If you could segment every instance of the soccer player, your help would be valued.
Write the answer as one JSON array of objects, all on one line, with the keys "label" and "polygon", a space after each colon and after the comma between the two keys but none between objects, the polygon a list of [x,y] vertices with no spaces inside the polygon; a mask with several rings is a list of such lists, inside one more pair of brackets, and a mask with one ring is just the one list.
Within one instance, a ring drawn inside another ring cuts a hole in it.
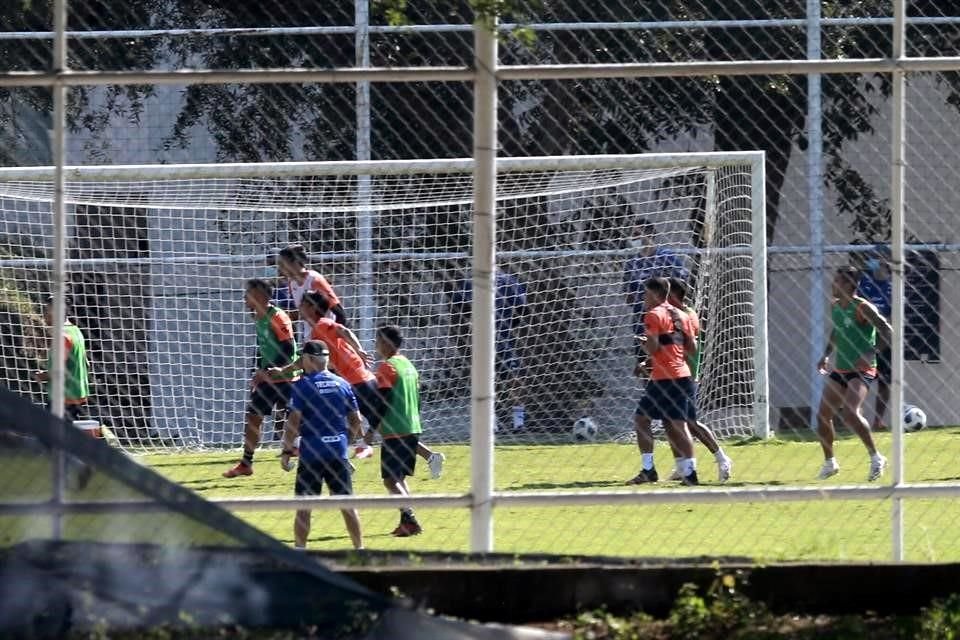
[{"label": "soccer player", "polygon": [[[305,249],[302,245],[290,245],[279,252],[276,261],[279,275],[287,280],[289,295],[292,305],[290,312],[291,319],[295,320],[299,319],[299,309],[305,294],[311,291],[319,292],[326,296],[329,301],[329,313],[332,319],[341,325],[346,326],[347,322],[345,312],[339,299],[330,283],[323,275],[307,266],[308,260]],[[308,338],[311,329],[305,322],[301,331],[303,339]]]},{"label": "soccer player", "polygon": [[[891,327],[873,304],[855,295],[858,281],[858,271],[852,267],[838,269],[833,281],[834,302],[831,310],[832,328],[829,341],[818,367],[822,373],[829,372],[817,416],[818,432],[825,460],[818,477],[823,480],[837,474],[840,468],[834,456],[833,444],[835,439],[833,418],[842,408],[845,424],[860,437],[870,455],[869,482],[881,478],[886,465],[886,459],[877,450],[867,421],[862,412],[862,406],[869,390],[869,385],[877,376],[878,330],[884,343],[889,343]],[[835,350],[836,354],[832,368],[828,366]]]},{"label": "soccer player", "polygon": [[[881,250],[866,260],[865,267],[858,284],[858,295],[872,303],[881,315],[889,322],[891,317],[892,286],[890,270],[886,251]],[[885,344],[877,353],[877,391],[874,408],[874,417],[872,427],[874,431],[885,430],[884,419],[889,404],[892,356],[890,344]]]},{"label": "soccer player", "polygon": [[[700,324],[698,316],[695,310],[686,304],[687,287],[684,281],[676,277],[668,279],[670,285],[668,301],[671,305],[683,311],[690,319],[698,343],[695,351],[687,354],[687,361],[693,382],[695,400],[698,387],[698,381],[701,358],[701,348],[699,340]],[[727,456],[710,428],[702,422],[695,420],[686,423],[693,437],[702,443],[714,456],[718,466],[718,480],[723,483],[730,479],[733,463],[731,459]],[[670,480],[680,480],[682,476],[679,464],[680,458],[674,450],[675,458],[678,464]]]},{"label": "soccer player", "polygon": [[[380,419],[376,414],[380,409],[380,393],[378,389],[376,377],[367,367],[367,363],[372,361],[372,357],[365,352],[352,331],[327,317],[330,302],[322,293],[314,291],[305,293],[301,306],[301,315],[312,328],[310,339],[324,341],[330,349],[330,363],[333,369],[352,386],[357,399],[360,412],[371,426]],[[445,457],[420,444],[417,452],[427,461],[432,475],[435,479],[441,476]],[[293,363],[287,367],[287,372],[297,369],[297,363]]]},{"label": "soccer player", "polygon": [[251,381],[251,393],[246,412],[243,457],[237,465],[222,474],[227,478],[252,475],[254,451],[259,444],[263,417],[272,413],[275,407],[285,409],[290,397],[292,383],[299,378],[299,370],[289,369],[276,373],[268,373],[298,360],[296,343],[291,320],[284,311],[270,304],[271,286],[262,279],[253,279],[246,282],[244,299],[246,306],[252,313],[255,320],[258,346],[258,359],[257,368]]},{"label": "soccer player", "polygon": [[652,364],[651,376],[636,411],[635,422],[638,443],[641,453],[641,471],[627,484],[643,484],[657,481],[658,477],[653,458],[653,440],[650,424],[654,418],[664,422],[671,446],[680,454],[679,464],[682,474],[682,482],[686,485],[699,485],[692,439],[685,425],[697,420],[693,381],[687,360],[687,354],[695,351],[697,347],[695,333],[689,316],[667,302],[670,282],[665,278],[655,277],[647,280],[644,286],[644,304],[648,310],[643,319],[646,332],[641,342]]},{"label": "soccer player", "polygon": [[[64,419],[71,421],[87,419],[87,405],[89,394],[89,366],[86,349],[86,342],[82,332],[69,318],[71,312],[69,298],[65,302],[66,316],[63,329],[64,341]],[[34,379],[39,382],[48,384],[48,402],[52,402],[49,386],[53,352],[52,346],[47,356],[47,369],[34,371]],[[53,298],[49,297],[44,307],[43,317],[48,327],[53,330]]]},{"label": "soccer player", "polygon": [[[644,284],[647,279],[654,277],[676,277],[686,280],[689,274],[680,256],[666,248],[655,245],[655,230],[652,224],[645,222],[635,225],[633,232],[633,237],[629,244],[640,253],[626,261],[623,274],[624,286],[627,302],[633,312],[633,327],[635,339],[635,353],[639,359],[643,359],[645,354],[642,337],[644,333],[643,319],[645,311],[644,306]],[[640,375],[639,369],[634,375]]]},{"label": "soccer player", "polygon": [[[353,495],[352,470],[347,458],[348,444],[362,435],[362,426],[356,397],[351,386],[343,379],[327,370],[330,351],[324,342],[312,339],[304,345],[301,358],[304,375],[294,384],[289,405],[290,415],[285,426],[282,442],[281,467],[286,470],[290,469],[295,439],[299,436],[299,461],[295,483],[295,496],[321,495],[324,483],[331,495]],[[311,510],[297,510],[294,521],[295,548],[305,548],[311,525]],[[363,544],[360,520],[356,509],[342,509],[341,514],[355,549],[363,549]]]},{"label": "soccer player", "polygon": [[[381,395],[382,406],[378,414],[379,421],[371,426],[365,437],[366,443],[371,444],[376,430],[380,431],[383,442],[381,453],[381,475],[385,487],[390,494],[408,496],[410,491],[405,478],[414,474],[416,461],[416,452],[422,430],[420,416],[419,375],[415,367],[400,351],[403,341],[402,334],[397,326],[387,325],[378,327],[376,337],[376,350],[383,360],[377,371],[377,380]],[[411,507],[405,507],[400,510],[401,515],[399,524],[392,533],[399,538],[420,534],[422,529]]]}]

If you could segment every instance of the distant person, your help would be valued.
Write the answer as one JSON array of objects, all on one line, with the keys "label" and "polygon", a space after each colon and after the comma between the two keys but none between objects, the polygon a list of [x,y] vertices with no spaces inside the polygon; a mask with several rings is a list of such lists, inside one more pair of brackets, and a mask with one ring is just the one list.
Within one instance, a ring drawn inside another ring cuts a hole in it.
[{"label": "distant person", "polygon": [[[889,323],[891,318],[892,288],[888,251],[881,249],[866,259],[858,284],[857,295],[873,304],[882,317]],[[875,400],[872,428],[876,431],[886,429],[884,420],[889,405],[892,357],[891,346],[884,342],[877,353],[877,392]]]},{"label": "distant person", "polygon": [[[305,248],[301,245],[290,245],[279,252],[276,259],[278,274],[287,282],[289,297],[284,296],[292,305],[288,310],[292,320],[299,320],[299,309],[305,293],[312,291],[322,293],[329,301],[329,313],[331,318],[343,327],[348,324],[345,312],[340,300],[329,281],[319,272],[308,267],[308,258]],[[301,339],[306,340],[310,332],[310,327],[303,323],[301,330]]]},{"label": "distant person", "polygon": [[[290,470],[295,439],[299,437],[299,461],[295,483],[295,496],[320,496],[325,483],[330,495],[353,495],[352,471],[348,458],[348,444],[362,436],[362,426],[357,403],[352,387],[344,379],[326,370],[330,352],[326,344],[318,340],[311,340],[304,345],[301,359],[304,375],[294,384],[289,405],[289,414],[282,440],[281,468]],[[311,510],[297,510],[294,521],[294,543],[296,548],[305,548],[311,527]],[[363,549],[363,544],[360,520],[356,509],[341,509],[342,517],[355,549]]]},{"label": "distant person", "polygon": [[271,304],[271,287],[264,279],[247,280],[244,297],[245,305],[252,312],[256,328],[258,351],[256,369],[250,384],[251,392],[246,411],[243,454],[239,463],[222,474],[227,478],[252,475],[254,454],[260,440],[263,417],[273,412],[274,408],[285,409],[289,400],[293,382],[299,378],[299,370],[289,370],[279,373],[267,373],[272,369],[281,369],[297,360],[297,349],[292,322],[286,312]]},{"label": "distant person", "polygon": [[[377,370],[377,379],[381,397],[381,407],[378,413],[379,421],[371,426],[365,437],[367,444],[372,444],[375,432],[379,431],[383,442],[381,450],[381,475],[385,488],[393,495],[410,496],[410,491],[405,478],[414,474],[416,462],[416,454],[422,430],[420,411],[420,380],[418,371],[406,356],[400,352],[403,342],[403,337],[399,328],[391,325],[378,327],[376,334],[376,351],[383,360]],[[400,511],[400,522],[392,532],[395,537],[408,537],[422,533],[422,528],[411,507],[402,507]]]},{"label": "distant person", "polygon": [[645,312],[644,299],[644,285],[647,280],[654,277],[670,278],[675,277],[685,281],[689,278],[689,271],[685,266],[681,256],[668,248],[657,245],[654,225],[642,221],[633,228],[630,244],[639,253],[626,261],[623,274],[623,285],[627,303],[632,309],[635,355],[642,357],[645,352],[640,337],[644,335],[643,317]]},{"label": "distant person", "polygon": [[[821,373],[828,375],[817,416],[818,432],[825,460],[817,478],[826,479],[838,473],[840,469],[834,454],[835,433],[832,420],[843,408],[843,418],[847,426],[860,437],[870,456],[870,465],[867,481],[874,481],[882,477],[886,464],[886,458],[878,452],[867,421],[862,414],[862,405],[869,391],[869,385],[877,377],[878,332],[881,342],[889,343],[891,327],[872,303],[855,295],[860,274],[854,267],[845,267],[836,272],[832,285],[834,300],[831,311],[832,328],[829,341],[818,367]],[[835,360],[830,364],[835,352]]]},{"label": "distant person", "polygon": [[[527,288],[517,275],[498,267],[494,277],[495,295],[494,306],[495,371],[498,388],[497,395],[498,399],[496,411],[498,423],[502,426],[511,425],[516,431],[525,427],[525,409],[519,398],[518,381],[522,374],[522,364],[517,343],[517,330],[521,320],[527,311]],[[452,321],[456,327],[470,327],[472,323],[473,286],[470,276],[461,279],[451,295]]]},{"label": "distant person", "polygon": [[[64,419],[71,421],[84,420],[88,418],[87,406],[89,395],[89,365],[84,334],[69,318],[72,312],[69,298],[65,302],[65,317],[63,330],[64,344]],[[48,408],[52,401],[50,382],[50,374],[53,364],[53,350],[52,345],[48,353],[46,369],[37,370],[34,374],[36,382],[47,383]],[[54,298],[50,297],[45,304],[43,314],[44,320],[52,335],[54,322],[53,313]]]},{"label": "distant person", "polygon": [[[654,442],[651,429],[652,420],[663,420],[670,446],[680,455],[677,464],[681,470],[681,482],[691,486],[699,484],[693,443],[686,424],[697,421],[695,390],[687,357],[698,349],[695,333],[690,317],[668,302],[669,282],[666,278],[652,277],[644,282],[644,297],[647,310],[643,319],[645,330],[641,342],[651,366],[650,378],[636,411],[635,428],[641,459],[641,471],[626,484],[656,483],[659,479],[654,463]],[[639,362],[634,371],[643,369]]]}]

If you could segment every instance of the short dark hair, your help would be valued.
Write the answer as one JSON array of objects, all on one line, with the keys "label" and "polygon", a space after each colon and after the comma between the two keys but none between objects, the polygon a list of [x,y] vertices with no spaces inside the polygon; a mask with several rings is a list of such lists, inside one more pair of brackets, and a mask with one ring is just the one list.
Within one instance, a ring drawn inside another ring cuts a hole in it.
[{"label": "short dark hair", "polygon": [[316,291],[311,291],[304,294],[302,301],[314,308],[321,314],[326,314],[330,308],[330,301],[322,292]]},{"label": "short dark hair", "polygon": [[846,281],[850,286],[856,287],[860,278],[860,270],[852,266],[845,266],[837,269],[836,275]]},{"label": "short dark hair", "polygon": [[403,341],[403,337],[400,328],[395,325],[383,325],[377,328],[377,335],[392,345],[396,350],[401,348]]},{"label": "short dark hair", "polygon": [[255,279],[247,279],[245,287],[247,291],[255,291],[264,295],[269,299],[272,295],[273,291],[271,285],[263,279]]},{"label": "short dark hair", "polygon": [[[73,305],[70,296],[66,295],[64,297],[64,303],[65,313],[69,315],[71,313]],[[52,307],[55,300],[55,296],[51,295],[45,299],[45,306]]]},{"label": "short dark hair", "polygon": [[306,266],[308,262],[307,252],[304,246],[299,244],[292,245],[289,245],[281,250],[278,255],[280,259],[297,264],[301,266]]},{"label": "short dark hair", "polygon": [[668,281],[669,285],[669,294],[681,302],[685,300],[687,293],[687,285],[683,280],[677,277],[670,277]]},{"label": "short dark hair", "polygon": [[648,279],[644,283],[644,288],[665,298],[669,295],[670,289],[670,282],[666,278],[660,277],[653,277]]}]

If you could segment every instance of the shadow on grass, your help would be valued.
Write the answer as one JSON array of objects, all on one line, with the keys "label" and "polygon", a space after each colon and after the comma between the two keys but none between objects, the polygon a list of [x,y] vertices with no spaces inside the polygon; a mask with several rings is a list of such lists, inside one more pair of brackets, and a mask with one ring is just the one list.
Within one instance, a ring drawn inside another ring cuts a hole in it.
[{"label": "shadow on grass", "polygon": [[[530,483],[519,485],[513,485],[497,490],[504,491],[531,490],[553,490],[607,488],[614,487],[626,489],[642,487],[647,487],[651,489],[687,489],[677,481],[663,480],[657,483],[641,485],[629,485],[624,481],[580,481],[565,483],[552,483],[548,482]],[[700,488],[733,488],[782,486],[794,483],[785,483],[775,480],[768,481],[746,482],[729,482],[723,483],[706,481],[701,483]]]}]

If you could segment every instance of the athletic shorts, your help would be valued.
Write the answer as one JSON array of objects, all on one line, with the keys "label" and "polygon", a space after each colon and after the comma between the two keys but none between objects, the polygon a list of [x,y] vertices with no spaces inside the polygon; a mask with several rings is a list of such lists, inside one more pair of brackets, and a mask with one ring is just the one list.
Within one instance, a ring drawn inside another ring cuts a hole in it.
[{"label": "athletic shorts", "polygon": [[849,381],[856,379],[862,380],[868,387],[878,376],[858,371],[849,371],[845,372],[833,371],[829,374],[829,379],[830,379],[836,382],[845,390],[848,386]]},{"label": "athletic shorts", "polygon": [[380,394],[376,379],[372,379],[366,382],[351,386],[357,399],[359,413],[367,420],[369,424],[375,424],[376,413],[379,409],[380,403]]},{"label": "athletic shorts", "polygon": [[878,351],[877,360],[878,379],[889,384],[892,376],[892,352],[889,347]]},{"label": "athletic shorts", "polygon": [[647,383],[643,396],[640,401],[636,411],[637,415],[645,416],[653,420],[673,420],[696,421],[697,417],[695,395],[696,389],[695,382],[689,377],[674,379],[652,380]]},{"label": "athletic shorts", "polygon": [[419,434],[384,438],[381,450],[381,477],[385,480],[403,481],[405,477],[414,475],[417,456],[417,448],[419,441]]},{"label": "athletic shorts", "polygon": [[330,495],[352,495],[352,477],[351,468],[347,460],[333,458],[326,460],[318,460],[306,463],[301,459],[298,465],[295,483],[295,496],[315,496],[322,495],[322,488],[325,483]]},{"label": "athletic shorts", "polygon": [[248,415],[269,416],[275,408],[286,408],[291,396],[293,386],[292,382],[282,381],[283,382],[260,383],[252,390],[246,411]]}]

